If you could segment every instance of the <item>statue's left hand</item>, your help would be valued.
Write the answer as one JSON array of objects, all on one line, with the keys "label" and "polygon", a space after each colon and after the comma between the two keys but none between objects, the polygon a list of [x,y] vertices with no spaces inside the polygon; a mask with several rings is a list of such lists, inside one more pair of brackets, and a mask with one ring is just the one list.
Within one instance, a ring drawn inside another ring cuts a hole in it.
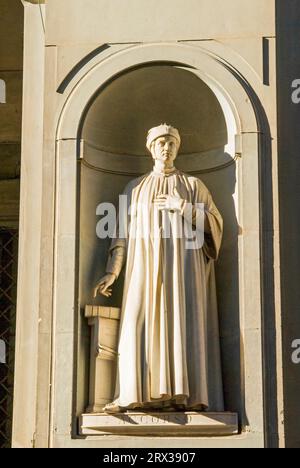
[{"label": "statue's left hand", "polygon": [[185,200],[183,200],[175,187],[172,195],[158,195],[154,200],[154,206],[160,210],[176,211],[179,212],[181,211]]}]

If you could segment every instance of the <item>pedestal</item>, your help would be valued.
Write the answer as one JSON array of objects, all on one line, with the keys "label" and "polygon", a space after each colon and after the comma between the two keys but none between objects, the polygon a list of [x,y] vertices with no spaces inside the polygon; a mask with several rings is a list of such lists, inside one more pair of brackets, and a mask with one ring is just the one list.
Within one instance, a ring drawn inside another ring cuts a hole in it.
[{"label": "pedestal", "polygon": [[174,412],[176,413],[160,412],[149,412],[127,411],[129,412],[111,415],[107,414],[82,414],[80,421],[80,431],[81,435],[103,435],[107,434],[157,436],[225,436],[238,434],[238,419],[237,414],[228,412],[220,413]]},{"label": "pedestal", "polygon": [[97,306],[91,306],[87,305],[85,311],[85,315],[88,319],[89,326],[91,326],[90,374],[89,401],[87,413],[97,413],[102,411],[105,405],[113,400],[116,373],[118,337],[119,332],[120,308]]}]

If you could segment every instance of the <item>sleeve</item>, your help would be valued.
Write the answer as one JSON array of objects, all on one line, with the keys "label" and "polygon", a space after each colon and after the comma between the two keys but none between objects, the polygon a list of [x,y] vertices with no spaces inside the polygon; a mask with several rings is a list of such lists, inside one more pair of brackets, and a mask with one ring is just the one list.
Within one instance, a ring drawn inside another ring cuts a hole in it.
[{"label": "sleeve", "polygon": [[114,233],[108,253],[108,257],[106,267],[106,273],[112,273],[118,278],[126,261],[127,251],[128,234],[128,230],[129,216],[128,216],[131,197],[131,189],[130,191],[131,184],[129,183],[125,188],[121,195],[122,196],[127,198],[123,199],[123,203],[119,204],[119,208],[117,213],[117,217],[115,229]]},{"label": "sleeve", "polygon": [[205,240],[203,248],[205,253],[207,257],[213,260],[217,260],[219,254],[222,241],[223,233],[223,221],[222,217],[215,204],[210,193],[204,184],[200,180],[197,185],[198,185],[197,196],[200,202],[204,203],[205,207],[205,211],[210,230],[209,234],[205,233]]},{"label": "sleeve", "polygon": [[189,219],[192,219],[192,224],[196,225],[197,210],[202,209],[196,204],[203,204],[204,206],[206,228],[204,235],[204,242],[203,249],[206,256],[213,260],[217,260],[221,245],[223,233],[223,219],[215,204],[209,191],[202,181],[195,178],[194,181],[193,200],[192,204],[185,201],[182,205],[181,214]]},{"label": "sleeve", "polygon": [[126,260],[126,249],[122,246],[116,246],[109,250],[108,258],[106,268],[106,273],[114,274],[116,276],[116,280],[118,278],[121,272]]}]

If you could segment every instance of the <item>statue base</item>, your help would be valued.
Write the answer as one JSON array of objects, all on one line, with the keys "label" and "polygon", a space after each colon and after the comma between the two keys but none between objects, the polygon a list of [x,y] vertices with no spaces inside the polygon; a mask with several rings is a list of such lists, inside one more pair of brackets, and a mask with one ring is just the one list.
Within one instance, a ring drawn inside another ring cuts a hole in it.
[{"label": "statue base", "polygon": [[124,413],[109,414],[103,413],[83,414],[80,419],[80,435],[110,435],[108,434],[127,435],[156,436],[226,436],[238,434],[238,417],[236,413],[223,412],[219,413],[178,412],[174,413],[157,411],[153,412],[128,411]]}]

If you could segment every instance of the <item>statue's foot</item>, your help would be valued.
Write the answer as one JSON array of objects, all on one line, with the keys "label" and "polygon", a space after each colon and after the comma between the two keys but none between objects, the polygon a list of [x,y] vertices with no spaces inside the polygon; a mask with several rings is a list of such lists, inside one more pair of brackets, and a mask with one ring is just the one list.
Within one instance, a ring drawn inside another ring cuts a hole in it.
[{"label": "statue's foot", "polygon": [[117,413],[121,413],[125,411],[125,409],[121,407],[117,404],[113,402],[106,405],[105,406],[103,410],[106,413],[113,414]]}]

